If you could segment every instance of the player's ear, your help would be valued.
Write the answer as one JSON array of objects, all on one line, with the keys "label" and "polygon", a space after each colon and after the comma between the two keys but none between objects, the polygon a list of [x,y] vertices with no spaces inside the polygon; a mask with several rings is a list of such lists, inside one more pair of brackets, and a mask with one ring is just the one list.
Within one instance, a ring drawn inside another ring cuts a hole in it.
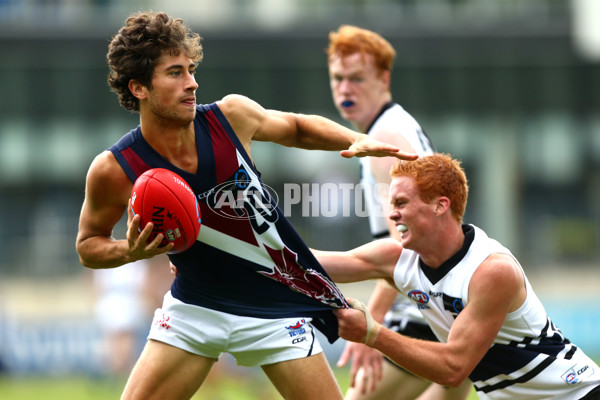
[{"label": "player's ear", "polygon": [[385,70],[381,71],[381,78],[384,84],[389,88],[391,83],[391,72],[388,70]]},{"label": "player's ear", "polygon": [[146,97],[146,93],[144,89],[146,87],[139,82],[133,79],[131,79],[128,84],[129,89],[132,94],[137,98],[141,100],[145,98]]},{"label": "player's ear", "polygon": [[443,214],[450,209],[450,201],[448,197],[442,196],[436,200],[435,205],[435,211],[436,215],[441,215]]}]

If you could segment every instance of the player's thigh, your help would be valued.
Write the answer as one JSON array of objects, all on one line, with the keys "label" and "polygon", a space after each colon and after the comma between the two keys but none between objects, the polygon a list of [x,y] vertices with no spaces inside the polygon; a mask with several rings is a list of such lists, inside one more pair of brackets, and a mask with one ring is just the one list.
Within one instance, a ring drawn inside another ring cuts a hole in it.
[{"label": "player's thigh", "polygon": [[467,379],[459,387],[455,388],[448,388],[438,384],[433,384],[416,400],[462,400],[466,399],[469,395],[472,389],[472,385],[471,381]]},{"label": "player's thigh", "polygon": [[342,393],[323,352],[307,357],[260,366],[284,399],[289,400],[343,399]]},{"label": "player's thigh", "polygon": [[186,351],[155,340],[149,340],[131,373],[122,396],[122,400],[162,400],[167,399],[172,400],[187,399],[191,398],[201,385],[216,360],[190,353]]},{"label": "player's thigh", "polygon": [[382,377],[380,381],[376,382],[374,391],[367,390],[371,387],[371,377],[367,377],[363,372],[362,367],[357,375],[355,383],[355,387],[348,389],[345,398],[347,400],[386,400],[390,399],[397,400],[413,400],[427,389],[432,383],[407,372],[387,361],[384,361],[382,367]]}]

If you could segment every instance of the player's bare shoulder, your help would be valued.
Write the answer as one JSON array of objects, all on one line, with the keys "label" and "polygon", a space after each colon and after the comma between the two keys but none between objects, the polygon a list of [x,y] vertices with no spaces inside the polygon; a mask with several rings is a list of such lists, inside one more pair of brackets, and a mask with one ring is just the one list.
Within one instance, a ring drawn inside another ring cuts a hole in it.
[{"label": "player's bare shoulder", "polygon": [[471,280],[469,291],[475,290],[486,294],[495,293],[495,297],[500,299],[504,296],[509,304],[508,312],[514,311],[521,306],[525,299],[527,294],[524,274],[517,262],[511,255],[500,253],[493,253],[477,268]]},{"label": "player's bare shoulder", "polygon": [[266,110],[259,104],[253,100],[245,96],[237,94],[231,94],[226,96],[221,100],[216,103],[226,118],[236,134],[246,148],[255,134],[261,122],[266,116]]},{"label": "player's bare shoulder", "polygon": [[113,154],[108,150],[97,155],[91,164],[87,174],[86,183],[86,198],[90,199],[94,199],[102,203],[109,204],[121,203],[125,205],[127,204],[133,184],[119,164]]},{"label": "player's bare shoulder", "polygon": [[260,118],[266,112],[262,106],[255,101],[245,96],[237,94],[229,94],[216,103],[230,123],[243,123],[250,122],[249,120]]}]

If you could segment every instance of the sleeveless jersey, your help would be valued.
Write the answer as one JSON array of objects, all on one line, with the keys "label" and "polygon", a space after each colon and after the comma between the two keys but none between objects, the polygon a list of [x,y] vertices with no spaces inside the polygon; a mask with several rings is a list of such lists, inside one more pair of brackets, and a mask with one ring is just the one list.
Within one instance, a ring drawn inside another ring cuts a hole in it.
[{"label": "sleeveless jersey", "polygon": [[[376,130],[396,130],[407,140],[415,152],[420,155],[433,154],[433,145],[416,120],[398,104],[389,102],[384,108],[367,131],[367,134]],[[367,208],[371,233],[374,238],[388,237],[389,233],[386,221],[388,217],[385,213],[382,206],[379,186],[370,166],[369,157],[360,158],[361,166],[361,184],[365,198],[365,204]],[[406,317],[426,323],[421,314],[405,297],[399,297],[391,309],[386,315],[386,320],[401,320]]]},{"label": "sleeveless jersey", "polygon": [[[520,308],[508,314],[492,346],[469,376],[480,399],[579,399],[600,384],[600,369],[583,351],[569,341],[552,322],[523,272],[527,293],[526,300]],[[510,251],[486,235],[484,231],[472,225],[464,225],[465,241],[462,249],[439,268],[434,270],[421,263],[418,255],[413,251],[404,248],[394,271],[394,281],[398,288],[416,303],[440,341],[447,342],[448,335],[455,318],[468,304],[468,290],[470,281],[477,268],[490,254],[499,253],[510,255],[518,263]]]},{"label": "sleeveless jersey", "polygon": [[172,296],[184,302],[236,315],[261,318],[312,317],[314,325],[325,334],[331,343],[337,339],[337,321],[332,312],[333,308],[349,307],[343,296],[280,210],[273,195],[263,183],[257,170],[221,110],[214,104],[198,105],[194,125],[199,168],[195,174],[179,169],[163,157],[146,142],[139,126],[125,135],[110,149],[132,182],[145,171],[151,168],[165,168],[175,172],[185,179],[197,196],[201,209],[202,225],[196,242],[189,250],[168,256],[179,271],[171,287]]}]

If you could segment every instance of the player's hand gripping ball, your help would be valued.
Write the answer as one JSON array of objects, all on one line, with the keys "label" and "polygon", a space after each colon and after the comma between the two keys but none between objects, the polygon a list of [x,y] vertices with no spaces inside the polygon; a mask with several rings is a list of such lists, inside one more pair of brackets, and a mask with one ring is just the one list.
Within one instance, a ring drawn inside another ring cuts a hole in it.
[{"label": "player's hand gripping ball", "polygon": [[164,234],[164,238],[160,246],[164,246],[171,242],[174,243],[174,248],[167,253],[173,254],[188,250],[195,242],[201,226],[201,218],[199,205],[194,193],[186,181],[177,174],[167,169],[155,168],[147,171],[138,177],[133,186],[130,201],[130,205],[134,215],[140,214],[140,231],[149,222],[154,223],[154,230],[147,241],[152,241],[160,233]]}]

